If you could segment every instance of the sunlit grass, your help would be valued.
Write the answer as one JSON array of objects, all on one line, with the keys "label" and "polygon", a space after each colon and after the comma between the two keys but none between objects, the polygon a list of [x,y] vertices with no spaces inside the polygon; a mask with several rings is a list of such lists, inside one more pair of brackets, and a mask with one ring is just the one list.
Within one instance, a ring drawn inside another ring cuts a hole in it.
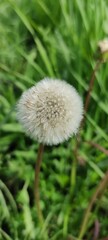
[{"label": "sunlit grass", "polygon": [[[97,53],[97,45],[99,40],[107,37],[108,13],[107,1],[99,0],[72,0],[47,1],[41,0],[25,1],[17,0],[0,0],[0,95],[0,176],[1,180],[0,189],[0,239],[19,240],[21,239],[28,240],[36,239],[43,240],[46,229],[49,233],[49,239],[54,240],[67,239],[67,235],[69,234],[77,238],[82,220],[84,212],[100,179],[103,177],[108,165],[108,160],[106,155],[97,149],[83,143],[86,140],[90,140],[108,148],[108,96],[107,92],[108,70],[108,63],[103,64],[96,75],[96,79],[91,97],[86,123],[82,132],[82,143],[79,152],[81,157],[85,158],[85,165],[78,164],[73,194],[71,199],[70,189],[71,181],[71,173],[73,162],[73,151],[75,142],[75,138],[57,147],[50,148],[46,148],[43,161],[40,181],[41,197],[41,205],[46,221],[43,229],[40,229],[34,203],[33,189],[34,183],[34,172],[35,160],[37,155],[38,143],[31,140],[25,136],[19,124],[16,120],[15,109],[16,103],[22,92],[44,77],[49,76],[64,79],[77,88],[84,102],[90,78],[96,61]],[[93,229],[95,219],[99,220],[101,225],[100,238],[107,236],[108,232],[107,215],[108,209],[107,192],[102,199],[98,211],[95,207],[91,215],[90,227],[85,237],[90,240],[91,234],[90,228]],[[13,208],[17,207],[17,211]]]}]

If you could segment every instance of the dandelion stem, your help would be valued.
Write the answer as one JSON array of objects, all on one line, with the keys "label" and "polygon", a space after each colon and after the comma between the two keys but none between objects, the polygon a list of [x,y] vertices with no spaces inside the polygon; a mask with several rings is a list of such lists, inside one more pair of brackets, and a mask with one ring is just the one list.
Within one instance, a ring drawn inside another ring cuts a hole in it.
[{"label": "dandelion stem", "polygon": [[[81,123],[81,125],[80,129],[82,129],[84,125],[85,121],[85,114],[87,113],[89,104],[90,102],[91,93],[94,85],[95,78],[96,72],[99,68],[101,64],[103,61],[103,60],[101,57],[97,62],[92,74],[89,84],[89,86],[85,102],[84,109],[84,117]],[[89,219],[89,214],[96,197],[97,197],[98,193],[98,188],[97,191],[94,195],[92,201],[91,199],[90,206],[89,204],[86,214],[85,212],[85,217],[82,224],[81,230],[79,236],[79,238],[77,239],[81,240],[85,232],[88,219]],[[80,132],[79,132],[77,136],[76,145],[75,144],[74,154],[76,159],[76,163],[78,160],[78,150],[80,146],[81,141]],[[99,185],[99,189],[100,191],[100,187]],[[108,179],[108,176],[107,177]]]},{"label": "dandelion stem", "polygon": [[85,102],[85,106],[84,107],[85,113],[88,111],[88,107],[90,102],[91,92],[93,88],[94,84],[96,71],[98,70],[100,66],[103,61],[101,57],[97,62],[92,74],[89,85],[89,87],[86,98]]},{"label": "dandelion stem", "polygon": [[[83,128],[85,121],[85,114],[87,113],[89,104],[90,102],[91,93],[94,85],[95,78],[96,72],[99,68],[101,64],[103,61],[103,59],[102,58],[98,59],[98,60],[92,74],[90,81],[88,90],[85,102],[84,109],[84,117],[81,123],[80,130]],[[81,140],[80,133],[80,131],[77,136],[76,144],[74,152],[75,152],[75,156],[78,161],[78,151],[80,144]]]},{"label": "dandelion stem", "polygon": [[43,217],[43,216],[40,205],[40,200],[39,185],[39,179],[40,171],[42,160],[43,153],[44,149],[44,145],[42,144],[40,144],[38,152],[38,153],[35,169],[35,182],[34,186],[35,184],[34,188],[35,186],[34,191],[35,199],[37,210],[38,217],[41,224],[42,224],[44,220]]},{"label": "dandelion stem", "polygon": [[93,207],[93,206],[97,199],[98,197],[98,199],[101,198],[105,190],[108,185],[108,173],[107,171],[104,177],[99,184],[94,194],[93,195],[91,200],[88,206],[84,216],[80,231],[79,235],[78,240],[81,240],[83,237],[87,229],[87,223],[89,219],[90,213]]}]

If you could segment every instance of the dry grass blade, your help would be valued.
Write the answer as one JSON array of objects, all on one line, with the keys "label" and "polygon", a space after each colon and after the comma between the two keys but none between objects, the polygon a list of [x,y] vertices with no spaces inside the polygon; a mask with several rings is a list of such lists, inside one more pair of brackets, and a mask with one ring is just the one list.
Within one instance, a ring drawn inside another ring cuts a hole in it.
[{"label": "dry grass blade", "polygon": [[106,155],[108,156],[108,150],[98,144],[91,141],[86,141],[84,142],[96,148],[102,152]]},{"label": "dry grass blade", "polygon": [[87,229],[88,219],[89,221],[89,216],[93,206],[95,203],[97,199],[98,197],[98,199],[101,198],[105,190],[108,185],[108,171],[105,175],[105,176],[101,182],[99,184],[91,200],[85,213],[81,227],[81,228],[78,239],[81,240],[83,237]]}]

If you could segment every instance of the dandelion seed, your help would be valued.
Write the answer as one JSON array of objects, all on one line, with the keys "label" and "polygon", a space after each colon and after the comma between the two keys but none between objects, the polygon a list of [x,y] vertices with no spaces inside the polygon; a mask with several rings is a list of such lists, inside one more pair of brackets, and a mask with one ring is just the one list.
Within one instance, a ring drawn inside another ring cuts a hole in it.
[{"label": "dandelion seed", "polygon": [[29,89],[23,93],[17,105],[17,117],[19,121],[23,126],[27,135],[43,144],[50,145],[55,145],[60,143],[66,140],[74,134],[76,134],[80,125],[82,119],[83,113],[83,106],[81,98],[77,92],[74,87],[64,81],[56,79],[45,78]]},{"label": "dandelion seed", "polygon": [[101,58],[103,61],[104,62],[108,61],[108,39],[104,39],[100,41],[99,40],[98,47],[98,48],[101,54]]},{"label": "dandelion seed", "polygon": [[108,39],[104,39],[100,41],[99,40],[98,46],[100,50],[101,53],[103,53],[107,51],[108,51]]}]

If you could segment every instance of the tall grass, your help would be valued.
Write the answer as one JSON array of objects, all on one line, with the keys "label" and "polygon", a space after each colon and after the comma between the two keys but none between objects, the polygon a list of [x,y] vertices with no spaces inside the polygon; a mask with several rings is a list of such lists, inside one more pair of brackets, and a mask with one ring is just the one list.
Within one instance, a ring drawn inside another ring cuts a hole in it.
[{"label": "tall grass", "polygon": [[[108,149],[108,96],[107,92],[108,82],[108,65],[106,62],[96,74],[96,79],[88,112],[85,126],[82,132],[82,137],[83,141],[79,150],[80,157],[86,159],[83,164],[77,162],[77,174],[74,185],[74,191],[72,197],[70,192],[71,184],[71,170],[74,166],[73,155],[73,151],[75,143],[75,138],[55,148],[46,148],[42,167],[40,184],[41,186],[41,205],[46,219],[43,229],[40,229],[34,204],[33,190],[35,161],[38,147],[38,143],[31,140],[25,136],[18,122],[16,121],[15,108],[16,103],[22,92],[33,85],[33,84],[46,76],[54,77],[64,79],[78,89],[84,101],[97,56],[97,45],[99,40],[108,36],[108,11],[107,0],[81,0],[61,0],[57,1],[45,0],[34,0],[30,1],[24,0],[6,0],[4,1],[0,0],[0,104],[0,203],[0,239],[18,240],[22,239],[27,240],[38,239],[43,240],[47,228],[49,235],[49,239],[54,240],[67,239],[68,234],[77,238],[78,236],[84,212],[93,194],[100,179],[103,177],[108,165],[108,160],[106,154],[91,146],[86,144],[85,141],[93,141]],[[100,238],[108,236],[108,223],[107,219],[108,209],[107,191],[99,203],[98,199],[95,206],[91,214],[85,238],[91,240],[94,227],[94,223],[97,218],[101,225]]]}]

